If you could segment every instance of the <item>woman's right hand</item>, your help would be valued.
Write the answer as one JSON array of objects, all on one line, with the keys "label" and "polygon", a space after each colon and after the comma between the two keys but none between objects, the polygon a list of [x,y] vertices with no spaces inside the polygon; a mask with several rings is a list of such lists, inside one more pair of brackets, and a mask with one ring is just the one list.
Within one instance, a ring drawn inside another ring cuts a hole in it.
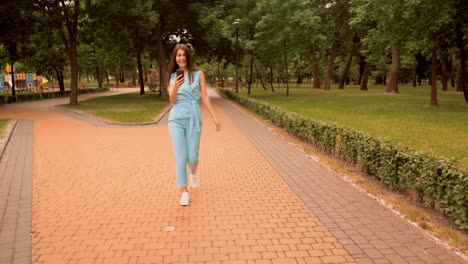
[{"label": "woman's right hand", "polygon": [[177,75],[176,81],[174,87],[175,85],[175,87],[177,91],[184,82],[184,77],[183,75],[179,75],[178,77]]}]

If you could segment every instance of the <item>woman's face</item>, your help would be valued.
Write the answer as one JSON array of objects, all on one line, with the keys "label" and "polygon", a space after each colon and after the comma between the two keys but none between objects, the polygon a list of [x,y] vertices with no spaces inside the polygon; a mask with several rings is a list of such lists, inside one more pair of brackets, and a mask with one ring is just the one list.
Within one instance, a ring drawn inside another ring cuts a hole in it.
[{"label": "woman's face", "polygon": [[185,69],[185,68],[187,65],[186,57],[185,52],[183,49],[178,49],[176,53],[176,62],[178,65],[180,69]]}]

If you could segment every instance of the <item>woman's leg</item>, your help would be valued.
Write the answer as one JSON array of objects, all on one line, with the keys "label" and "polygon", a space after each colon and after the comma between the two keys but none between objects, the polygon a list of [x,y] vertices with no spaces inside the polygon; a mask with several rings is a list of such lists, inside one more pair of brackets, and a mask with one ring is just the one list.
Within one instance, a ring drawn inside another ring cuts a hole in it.
[{"label": "woman's leg", "polygon": [[187,143],[188,159],[188,163],[190,170],[191,174],[195,174],[197,169],[199,158],[200,135],[202,133],[198,132],[194,132],[194,131],[191,133],[187,133],[186,138]]},{"label": "woman's leg", "polygon": [[183,191],[187,191],[187,169],[186,171],[187,163],[187,148],[186,131],[185,126],[183,121],[175,120],[169,120],[169,127],[173,148],[176,165],[176,180],[177,186],[182,188]]},{"label": "woman's leg", "polygon": [[200,132],[193,132],[189,134],[188,133],[186,140],[187,140],[188,150],[188,163],[190,170],[190,180],[192,188],[198,188],[200,185],[200,180],[198,176],[196,174],[198,163],[199,152],[200,138]]}]

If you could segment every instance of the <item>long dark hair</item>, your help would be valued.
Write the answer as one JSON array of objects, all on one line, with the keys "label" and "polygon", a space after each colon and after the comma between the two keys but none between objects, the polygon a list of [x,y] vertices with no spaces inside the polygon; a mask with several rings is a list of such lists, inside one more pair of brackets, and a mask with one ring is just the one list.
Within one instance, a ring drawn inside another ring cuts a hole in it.
[{"label": "long dark hair", "polygon": [[171,74],[180,68],[176,62],[176,57],[178,49],[182,49],[185,53],[187,66],[186,67],[188,71],[189,75],[189,82],[192,83],[193,81],[193,71],[199,70],[195,64],[189,48],[187,45],[183,44],[177,44],[174,48],[172,54],[170,62],[168,68],[168,84],[169,86],[170,78]]}]

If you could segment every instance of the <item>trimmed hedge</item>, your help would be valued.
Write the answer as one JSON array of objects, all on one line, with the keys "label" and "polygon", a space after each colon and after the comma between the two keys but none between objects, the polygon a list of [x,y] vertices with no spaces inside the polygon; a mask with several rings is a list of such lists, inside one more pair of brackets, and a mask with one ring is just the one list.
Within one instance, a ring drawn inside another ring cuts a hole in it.
[{"label": "trimmed hedge", "polygon": [[[40,100],[59,97],[65,97],[70,96],[70,92],[68,89],[67,91],[39,92],[17,92],[16,97],[16,102],[24,102]],[[0,93],[0,104],[5,104],[14,103],[12,93]],[[94,93],[106,91],[109,91],[109,88],[103,88],[101,89],[95,88],[93,89],[78,89],[78,94]]]},{"label": "trimmed hedge", "polygon": [[343,127],[333,123],[318,121],[282,109],[262,101],[250,98],[225,89],[219,89],[220,93],[226,97],[237,102],[271,121],[288,132],[313,145],[319,149],[353,164],[359,167],[364,172],[374,176],[393,190],[408,190],[416,193],[421,203],[437,210],[450,217],[461,229],[468,229],[468,173],[464,170],[456,167],[456,161],[443,158],[435,157],[428,154],[415,151],[402,146],[373,137],[365,133]]}]

